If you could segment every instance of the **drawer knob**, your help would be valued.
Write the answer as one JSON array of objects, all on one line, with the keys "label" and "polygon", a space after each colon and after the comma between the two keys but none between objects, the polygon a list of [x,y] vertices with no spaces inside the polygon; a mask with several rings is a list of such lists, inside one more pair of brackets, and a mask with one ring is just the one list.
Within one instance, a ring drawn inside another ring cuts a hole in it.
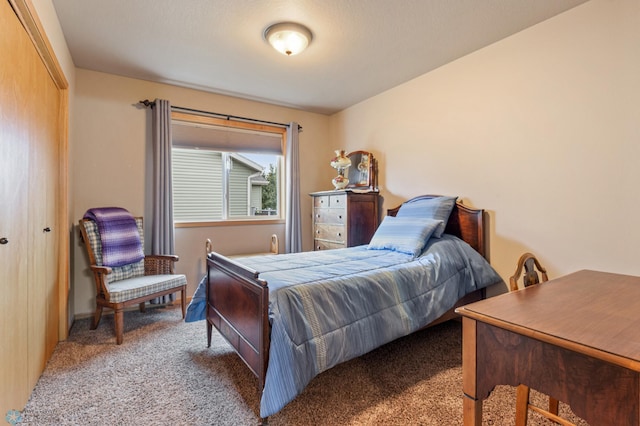
[{"label": "drawer knob", "polygon": [[316,233],[319,234],[320,234],[320,230],[316,230]]},{"label": "drawer knob", "polygon": [[337,235],[339,237],[342,235],[341,232],[338,232]]}]

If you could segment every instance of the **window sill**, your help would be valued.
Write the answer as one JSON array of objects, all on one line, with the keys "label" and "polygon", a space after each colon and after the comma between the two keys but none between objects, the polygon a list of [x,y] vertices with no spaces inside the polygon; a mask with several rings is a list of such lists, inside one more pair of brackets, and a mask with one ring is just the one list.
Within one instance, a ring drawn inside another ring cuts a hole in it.
[{"label": "window sill", "polygon": [[279,218],[275,219],[244,219],[226,220],[202,222],[177,222],[174,224],[175,228],[209,227],[230,226],[262,225],[284,224],[286,220]]}]

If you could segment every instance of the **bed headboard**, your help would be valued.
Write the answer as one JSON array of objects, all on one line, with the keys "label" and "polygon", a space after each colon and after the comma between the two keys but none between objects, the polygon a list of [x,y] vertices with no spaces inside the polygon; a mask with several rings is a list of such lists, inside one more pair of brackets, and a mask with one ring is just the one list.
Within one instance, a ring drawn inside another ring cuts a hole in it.
[{"label": "bed headboard", "polygon": [[[467,242],[470,246],[480,253],[483,257],[487,258],[488,252],[486,245],[484,219],[484,209],[475,209],[463,205],[461,201],[457,201],[451,213],[446,227],[445,232],[456,236]],[[422,195],[406,201],[409,202],[437,197],[439,195]],[[392,216],[396,215],[401,206],[387,210],[387,215]]]}]

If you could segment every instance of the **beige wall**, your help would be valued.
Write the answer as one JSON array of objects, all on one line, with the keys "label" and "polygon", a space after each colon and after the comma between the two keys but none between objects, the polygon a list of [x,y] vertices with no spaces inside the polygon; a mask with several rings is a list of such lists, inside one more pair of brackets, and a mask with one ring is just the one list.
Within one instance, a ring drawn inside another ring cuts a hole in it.
[{"label": "beige wall", "polygon": [[593,0],[574,9],[345,110],[331,117],[331,140],[348,149],[371,149],[379,160],[381,188],[386,208],[421,193],[458,194],[467,204],[487,209],[490,215],[491,262],[505,279],[512,274],[519,255],[527,250],[538,254],[552,277],[585,268],[640,275],[637,253],[640,230],[635,215],[640,209],[640,166],[640,3],[636,0]]},{"label": "beige wall", "polygon": [[[150,111],[135,104],[140,100],[160,98],[170,100],[173,105],[282,123],[295,121],[303,126],[300,141],[301,169],[304,173],[301,182],[303,224],[305,249],[311,249],[311,202],[306,193],[326,188],[324,183],[330,181],[331,170],[328,164],[319,165],[316,158],[330,158],[331,150],[326,149],[329,125],[329,116],[316,114],[182,88],[80,69],[76,69],[76,81],[75,110],[73,127],[71,168],[75,177],[69,186],[74,198],[70,209],[76,223],[88,208],[103,206],[119,206],[127,208],[135,215],[145,215],[145,184],[149,171],[146,165],[146,154],[150,140]],[[204,273],[205,240],[209,237],[220,252],[227,254],[268,251],[270,235],[276,233],[284,240],[284,225],[262,225],[246,227],[227,226],[198,228],[180,228],[176,230],[176,252],[180,257],[176,271],[187,275],[189,297],[194,292],[200,278]],[[88,259],[76,232],[72,239],[72,277],[75,314],[88,314],[94,309],[94,286],[87,267]]]},{"label": "beige wall", "polygon": [[[304,194],[328,188],[333,173],[326,163],[336,148],[372,150],[379,160],[384,208],[392,207],[410,197],[425,193],[458,194],[468,204],[487,209],[490,216],[491,261],[505,279],[511,274],[518,256],[527,249],[538,254],[553,276],[588,268],[640,275],[634,254],[640,231],[632,215],[640,206],[636,182],[640,182],[640,170],[636,165],[640,148],[640,49],[640,4],[635,0],[595,0],[329,117],[228,97],[73,68],[50,0],[33,0],[70,83],[70,226],[79,219],[87,208],[100,205],[123,205],[136,214],[144,214],[145,146],[149,137],[148,112],[134,105],[140,99],[167,98],[176,105],[281,122],[298,121],[305,127],[301,137],[303,213],[304,249],[311,249],[311,210]],[[232,254],[254,249],[240,245],[253,237],[262,244],[274,232],[282,234],[282,226],[259,226],[242,230],[234,227],[177,229],[177,251],[181,258],[177,270],[188,275],[190,294],[203,272],[204,240],[211,237],[222,252]],[[93,285],[87,271],[86,256],[75,231],[71,233],[71,300],[76,314],[87,314],[93,310]]]}]

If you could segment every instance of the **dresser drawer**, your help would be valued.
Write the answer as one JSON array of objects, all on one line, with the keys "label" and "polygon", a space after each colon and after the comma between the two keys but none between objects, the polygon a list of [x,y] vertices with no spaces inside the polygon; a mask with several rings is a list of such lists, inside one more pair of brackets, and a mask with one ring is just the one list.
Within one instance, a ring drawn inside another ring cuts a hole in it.
[{"label": "dresser drawer", "polygon": [[314,251],[325,250],[337,249],[346,247],[346,244],[340,243],[331,242],[319,240],[314,240]]},{"label": "dresser drawer", "polygon": [[314,197],[314,207],[323,208],[340,208],[346,206],[346,194],[338,194],[336,195],[328,195],[318,196]]},{"label": "dresser drawer", "polygon": [[315,217],[314,218],[314,223],[320,223],[341,224],[341,225],[345,224],[345,211],[342,209],[316,208],[314,212]]},{"label": "dresser drawer", "polygon": [[314,228],[314,238],[317,239],[327,240],[341,243],[346,244],[346,226],[334,225],[316,224]]},{"label": "dresser drawer", "polygon": [[340,194],[336,195],[330,195],[329,198],[329,207],[334,208],[341,208],[346,207],[346,194]]}]

